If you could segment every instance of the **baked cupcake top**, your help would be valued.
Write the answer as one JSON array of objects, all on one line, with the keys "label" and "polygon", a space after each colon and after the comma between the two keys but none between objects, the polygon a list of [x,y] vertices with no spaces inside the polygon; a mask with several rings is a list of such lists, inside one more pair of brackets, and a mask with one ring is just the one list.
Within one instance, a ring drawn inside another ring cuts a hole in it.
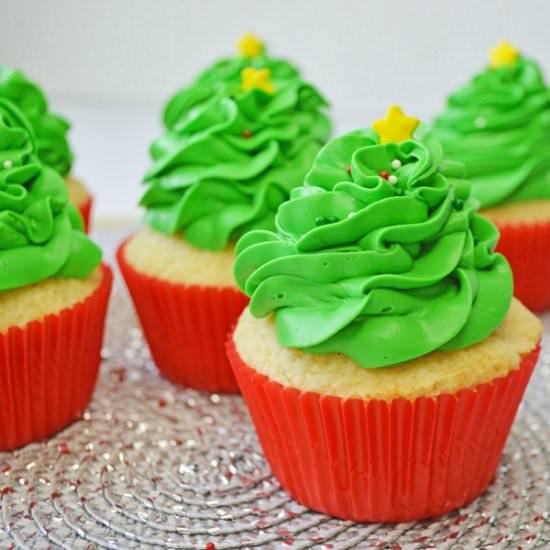
[{"label": "baked cupcake top", "polygon": [[277,336],[281,345],[317,353],[339,352],[351,357],[359,366],[368,368],[394,365],[439,350],[452,350],[468,346],[486,338],[504,319],[512,298],[512,275],[506,260],[494,251],[499,234],[491,222],[477,214],[478,201],[471,196],[469,183],[463,177],[463,166],[445,159],[440,143],[429,129],[393,105],[386,116],[368,129],[351,132],[329,142],[317,156],[303,186],[293,190],[290,200],[280,206],[276,219],[276,231],[253,231],[242,237],[236,247],[235,277],[240,288],[251,297],[250,312],[257,317],[275,314]]},{"label": "baked cupcake top", "polygon": [[167,129],[175,128],[192,107],[205,101],[215,92],[226,87],[230,87],[229,94],[241,81],[241,74],[244,69],[250,67],[257,69],[269,68],[271,78],[276,82],[280,80],[284,81],[300,77],[298,69],[286,60],[274,58],[269,55],[265,44],[258,37],[251,33],[245,33],[237,43],[237,55],[219,60],[209,67],[201,72],[192,84],[181,89],[170,99],[165,108],[163,118],[164,123]]},{"label": "baked cupcake top", "polygon": [[550,91],[537,64],[524,56],[509,43],[503,42],[491,51],[490,64],[468,83],[449,96],[446,110],[435,120],[434,127],[449,157],[464,163],[473,188],[473,193],[480,201],[482,207],[539,199],[550,199]]},{"label": "baked cupcake top", "polygon": [[90,274],[101,262],[101,250],[84,234],[82,220],[79,214],[69,202],[66,186],[61,176],[53,169],[42,164],[38,157],[38,147],[31,123],[19,109],[10,101],[0,98],[0,292],[33,284],[52,277],[82,278]]},{"label": "baked cupcake top", "polygon": [[7,99],[16,104],[32,125],[36,139],[38,157],[42,163],[54,169],[64,177],[70,172],[74,157],[67,138],[67,133],[70,127],[69,123],[62,117],[49,111],[46,97],[40,87],[34,82],[30,80],[19,70],[0,65],[0,98]]},{"label": "baked cupcake top", "polygon": [[275,229],[274,218],[279,204],[288,199],[291,188],[300,185],[316,154],[329,137],[330,123],[325,111],[328,104],[314,87],[298,78],[273,80],[269,68],[246,67],[241,72],[238,82],[229,82],[195,101],[189,110],[151,146],[152,166],[143,179],[148,187],[139,203],[146,208],[145,222],[156,230],[168,234],[183,232],[183,238],[196,247],[212,250],[222,250],[247,231],[253,229]]}]

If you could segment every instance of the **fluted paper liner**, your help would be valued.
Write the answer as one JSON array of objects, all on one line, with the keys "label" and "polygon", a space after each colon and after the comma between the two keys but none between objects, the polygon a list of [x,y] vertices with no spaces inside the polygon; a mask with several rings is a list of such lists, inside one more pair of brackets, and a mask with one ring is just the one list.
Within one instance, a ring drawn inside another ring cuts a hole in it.
[{"label": "fluted paper liner", "polygon": [[112,273],[109,267],[102,265],[103,279],[96,289],[84,300],[56,314],[52,314],[39,321],[33,321],[21,328],[15,326],[0,336],[0,451],[12,449],[49,436],[65,427],[82,414],[89,403],[96,381],[99,368],[106,310],[112,283]]},{"label": "fluted paper liner", "polygon": [[146,275],[137,271],[124,259],[124,242],[117,251],[117,260],[133,301],[146,339],[157,367],[165,377],[175,383],[197,389],[221,393],[239,393],[239,388],[225,352],[226,336],[248,302],[248,298],[238,290],[228,287],[212,287],[174,283]]},{"label": "fluted paper liner", "polygon": [[550,308],[550,221],[524,224],[506,224],[496,223],[501,234],[497,249],[509,260],[514,276],[514,293],[530,310],[541,311]]},{"label": "fluted paper liner", "polygon": [[89,194],[86,201],[79,205],[78,209],[83,219],[85,232],[89,234],[90,230],[91,213],[93,202],[93,197]]},{"label": "fluted paper liner", "polygon": [[388,401],[380,400],[344,399],[286,387],[249,367],[240,357],[230,336],[227,343],[227,352],[254,423],[267,460],[280,483],[297,501],[314,510],[348,520],[380,522],[401,522],[441,515],[466,504],[482,493],[493,479],[514,418],[540,350],[539,346],[523,358],[520,367],[502,378],[448,395]]}]

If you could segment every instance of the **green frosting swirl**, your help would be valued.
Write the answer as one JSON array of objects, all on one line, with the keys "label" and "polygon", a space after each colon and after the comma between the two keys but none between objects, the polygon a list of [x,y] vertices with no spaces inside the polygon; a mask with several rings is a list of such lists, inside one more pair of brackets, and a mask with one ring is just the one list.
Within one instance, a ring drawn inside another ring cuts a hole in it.
[{"label": "green frosting swirl", "polygon": [[25,77],[21,71],[0,65],[0,98],[8,99],[14,103],[23,111],[33,128],[36,139],[38,157],[42,163],[54,169],[64,177],[70,172],[73,160],[73,154],[68,143],[67,134],[70,127],[65,119],[48,111],[48,105],[45,95],[38,85]]},{"label": "green frosting swirl", "polygon": [[434,126],[448,156],[464,163],[473,187],[473,193],[480,201],[482,207],[488,207],[496,204],[518,202],[536,199],[550,199],[550,93],[539,68],[533,61],[521,57],[512,65],[485,69],[448,98],[446,111],[435,120]]},{"label": "green frosting swirl", "polygon": [[[413,139],[398,143],[379,144],[377,135],[369,129],[352,132],[330,142],[321,150],[306,178],[306,185],[293,191],[291,200],[281,205],[276,220],[277,231],[253,231],[241,238],[236,249],[235,277],[240,288],[251,297],[250,310],[256,318],[275,313],[277,337],[282,345],[315,353],[339,352],[348,355],[361,367],[370,368],[394,365],[437,350],[452,350],[468,346],[484,339],[499,325],[508,310],[512,295],[512,275],[506,260],[494,251],[499,234],[491,222],[475,213],[479,202],[470,196],[470,185],[463,178],[463,166],[445,160],[440,143],[429,130],[421,126]],[[389,181],[391,176],[398,178],[396,184]]]},{"label": "green frosting swirl", "polygon": [[170,234],[183,231],[183,237],[192,245],[209,250],[222,250],[232,241],[251,229],[273,229],[275,215],[279,204],[288,199],[291,188],[300,185],[315,156],[330,134],[330,123],[324,111],[327,103],[312,86],[296,79],[285,82],[274,81],[275,91],[272,95],[256,88],[245,92],[240,91],[240,82],[233,87],[221,88],[214,95],[198,87],[193,89],[193,106],[171,130],[167,130],[151,147],[153,165],[144,178],[148,188],[140,202],[146,209],[145,222],[159,231]]},{"label": "green frosting swirl", "polygon": [[83,232],[82,218],[69,202],[66,186],[61,176],[54,170],[41,164],[36,154],[37,147],[31,124],[14,104],[0,97],[0,292],[29,285],[51,277],[63,277],[82,278],[91,273],[101,262],[101,251]]},{"label": "green frosting swirl", "polygon": [[252,67],[257,69],[266,68],[270,70],[272,79],[276,87],[288,80],[299,78],[299,71],[286,60],[270,58],[265,52],[254,58],[250,58],[239,56],[221,59],[208,68],[201,72],[192,84],[183,88],[174,94],[165,107],[163,117],[164,124],[167,129],[175,129],[186,117],[190,109],[201,104],[216,93],[229,94],[240,86],[242,70],[248,67]]}]

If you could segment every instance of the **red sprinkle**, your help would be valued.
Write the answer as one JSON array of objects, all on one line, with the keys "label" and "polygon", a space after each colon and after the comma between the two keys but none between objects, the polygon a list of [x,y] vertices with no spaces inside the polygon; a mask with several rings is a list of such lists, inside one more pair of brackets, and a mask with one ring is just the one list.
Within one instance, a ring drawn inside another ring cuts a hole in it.
[{"label": "red sprinkle", "polygon": [[164,399],[162,398],[158,400],[158,406],[161,408],[165,407],[167,405],[167,401]]},{"label": "red sprinkle", "polygon": [[214,543],[210,542],[205,545],[205,550],[216,550],[216,547]]},{"label": "red sprinkle", "polygon": [[66,443],[61,443],[57,445],[58,452],[61,454],[70,454],[71,451]]},{"label": "red sprinkle", "polygon": [[0,490],[0,495],[3,496],[14,493],[14,489],[10,487],[5,487]]},{"label": "red sprinkle", "polygon": [[247,139],[251,138],[253,134],[251,130],[247,129],[245,129],[242,133],[243,138]]},{"label": "red sprinkle", "polygon": [[381,177],[387,180],[389,178],[390,174],[386,171],[381,171],[379,174]]},{"label": "red sprinkle", "polygon": [[127,375],[126,368],[116,368],[111,371],[116,377],[118,382],[124,382],[126,378]]},{"label": "red sprinkle", "polygon": [[464,515],[459,515],[455,521],[454,522],[455,525],[460,525],[466,521],[468,517],[468,515],[462,514]]},{"label": "red sprinkle", "polygon": [[54,499],[61,497],[61,493],[57,492],[59,491],[55,491],[51,493],[51,498]]}]

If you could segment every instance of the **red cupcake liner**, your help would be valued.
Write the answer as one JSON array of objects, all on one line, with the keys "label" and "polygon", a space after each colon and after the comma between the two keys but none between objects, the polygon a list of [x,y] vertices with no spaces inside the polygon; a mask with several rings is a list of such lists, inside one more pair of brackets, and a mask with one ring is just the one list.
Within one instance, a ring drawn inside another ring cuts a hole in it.
[{"label": "red cupcake liner", "polygon": [[0,336],[0,451],[17,448],[29,443],[49,436],[65,427],[81,415],[89,403],[98,376],[106,310],[112,283],[112,272],[108,266],[102,265],[103,279],[97,288],[84,301],[38,321],[33,321],[21,328],[13,327]]},{"label": "red cupcake liner", "polygon": [[514,295],[530,309],[536,311],[541,311],[550,307],[550,222],[538,222],[529,224],[496,224],[501,234],[497,249],[509,260],[514,276]]},{"label": "red cupcake liner", "polygon": [[167,378],[174,383],[201,390],[222,393],[238,393],[239,388],[225,353],[225,341],[229,332],[248,302],[248,298],[237,290],[229,287],[222,288],[172,283],[136,271],[124,258],[125,241],[117,250],[117,260],[135,306],[145,336],[158,369]]},{"label": "red cupcake liner", "polygon": [[84,223],[85,232],[89,234],[90,228],[91,213],[93,202],[93,197],[89,194],[87,198],[81,205],[79,205],[78,209],[83,219]]},{"label": "red cupcake liner", "polygon": [[482,493],[493,479],[518,407],[540,351],[539,346],[522,358],[520,367],[502,378],[448,395],[388,401],[381,400],[343,399],[283,386],[245,364],[238,354],[231,335],[227,343],[227,352],[254,423],[267,460],[281,484],[295,499],[309,508],[337,517],[357,521],[388,522],[409,521],[441,515],[466,504]]}]

